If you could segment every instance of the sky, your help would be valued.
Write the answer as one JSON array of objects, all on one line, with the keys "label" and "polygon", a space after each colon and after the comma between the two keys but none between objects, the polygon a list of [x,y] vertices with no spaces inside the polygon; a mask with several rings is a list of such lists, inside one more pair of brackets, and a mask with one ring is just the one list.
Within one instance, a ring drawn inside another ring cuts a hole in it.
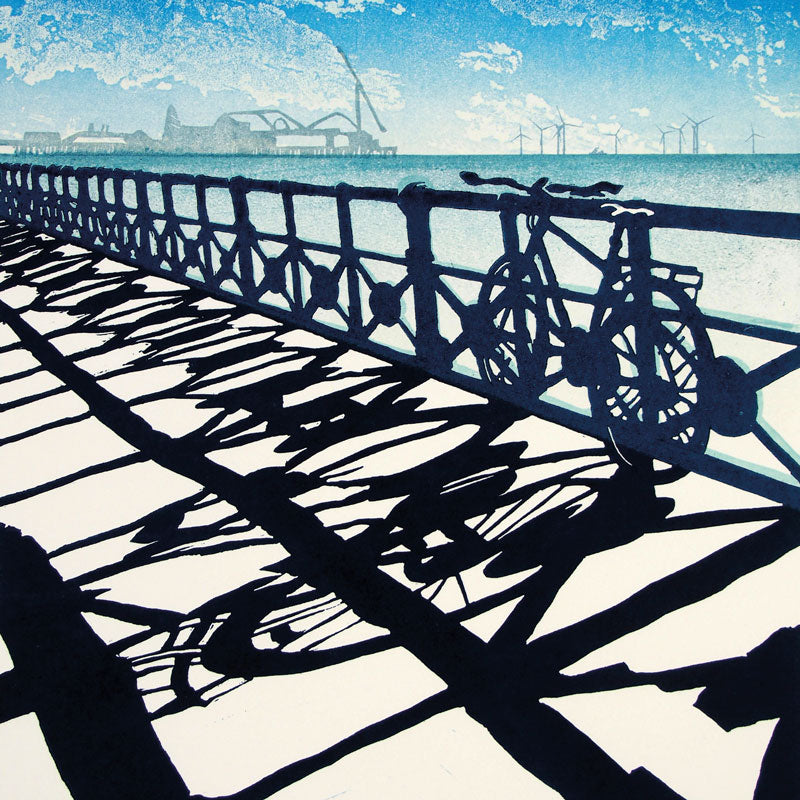
[{"label": "sky", "polygon": [[[0,0],[0,137],[17,137],[27,130],[57,130],[63,135],[108,123],[113,131],[143,130],[159,138],[168,104],[173,104],[184,124],[211,124],[222,112],[277,106],[306,123],[334,110],[353,112],[353,83],[335,47],[347,52],[388,131],[379,138],[404,153],[518,153],[514,138],[522,127],[526,152],[539,152],[539,129],[564,115],[568,152],[613,151],[616,130],[621,153],[660,153],[660,131],[687,119],[712,118],[699,129],[701,153],[749,152],[751,125],[759,135],[759,152],[800,152],[800,12],[787,0],[751,6],[742,0],[475,0],[466,3],[453,0],[160,0],[15,0],[4,6]],[[543,133],[544,152],[556,152],[552,127]],[[678,133],[667,135],[667,151],[677,151]],[[691,149],[690,125],[684,127],[684,150]],[[378,133],[365,108],[367,130]]]}]

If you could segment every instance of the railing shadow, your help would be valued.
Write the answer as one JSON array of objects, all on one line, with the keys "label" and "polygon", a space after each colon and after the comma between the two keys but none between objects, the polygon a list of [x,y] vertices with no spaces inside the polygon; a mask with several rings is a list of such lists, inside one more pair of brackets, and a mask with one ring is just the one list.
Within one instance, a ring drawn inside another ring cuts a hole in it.
[{"label": "railing shadow", "polygon": [[[465,707],[520,764],[565,796],[596,798],[678,796],[642,767],[629,775],[586,736],[540,702],[542,698],[649,683],[667,690],[681,685],[705,686],[697,707],[727,727],[780,716],[756,797],[773,797],[792,770],[789,745],[797,729],[797,702],[781,681],[764,690],[796,658],[796,634],[780,632],[746,657],[673,672],[641,675],[621,666],[569,677],[562,670],[606,644],[712,595],[798,546],[796,513],[766,503],[683,514],[655,473],[614,463],[601,442],[539,425],[511,405],[459,393],[442,400],[423,372],[355,355],[344,346],[249,315],[244,311],[86,254],[65,255],[58,244],[6,225],[0,247],[0,261],[20,260],[0,283],[2,319],[42,366],[88,403],[90,413],[135,447],[137,456],[201,483],[201,491],[123,524],[57,547],[47,555],[55,563],[102,542],[128,542],[126,555],[70,578],[67,586],[80,592],[80,610],[145,627],[112,645],[139,681],[153,719],[208,704],[255,678],[313,671],[391,647],[405,647],[444,680],[449,689],[235,795],[239,799],[267,795],[358,749],[452,707]],[[537,625],[585,560],[668,530],[696,530],[756,522],[753,532],[565,627],[536,637]],[[264,576],[210,597],[186,614],[104,598],[104,586],[139,568],[182,561],[247,549],[264,559]],[[192,401],[195,416],[173,430],[151,409],[175,400]],[[470,631],[475,619],[517,600],[482,637]],[[70,423],[70,419],[54,419],[1,441],[8,445]],[[58,479],[60,486],[121,465],[91,465]],[[3,498],[3,506],[48,493],[50,483]],[[189,677],[196,665],[208,671],[204,685]],[[218,509],[210,523],[191,521],[210,508]],[[70,782],[76,800],[91,796]],[[73,350],[75,334],[90,345]]]}]

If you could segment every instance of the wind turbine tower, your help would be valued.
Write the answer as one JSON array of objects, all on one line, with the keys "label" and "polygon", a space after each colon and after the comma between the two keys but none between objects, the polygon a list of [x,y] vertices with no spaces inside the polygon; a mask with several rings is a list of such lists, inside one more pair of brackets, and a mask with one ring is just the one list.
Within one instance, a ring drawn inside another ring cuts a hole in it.
[{"label": "wind turbine tower", "polygon": [[519,126],[519,131],[518,135],[510,140],[510,142],[514,142],[519,140],[519,155],[523,155],[523,139],[530,139],[530,137],[522,133],[522,125]]},{"label": "wind turbine tower", "polygon": [[618,155],[619,136],[621,129],[621,124],[618,124],[618,128],[616,132],[610,133],[605,134],[614,137],[614,155]]},{"label": "wind turbine tower", "polygon": [[751,136],[747,137],[745,141],[750,141],[752,148],[751,150],[752,154],[755,154],[755,138],[766,138],[761,135],[755,132],[753,127],[751,123]]},{"label": "wind turbine tower", "polygon": [[682,146],[684,138],[683,129],[689,121],[688,119],[679,126],[677,126],[671,123],[670,126],[672,129],[678,133],[678,153],[682,155]]},{"label": "wind turbine tower", "polygon": [[692,126],[692,154],[699,154],[699,126],[714,117],[710,117],[697,121],[685,114],[688,122],[690,122]]},{"label": "wind turbine tower", "polygon": [[539,139],[540,147],[540,155],[543,154],[543,135],[544,131],[555,126],[551,125],[542,126],[535,122],[534,120],[533,124],[539,129],[540,133]]}]

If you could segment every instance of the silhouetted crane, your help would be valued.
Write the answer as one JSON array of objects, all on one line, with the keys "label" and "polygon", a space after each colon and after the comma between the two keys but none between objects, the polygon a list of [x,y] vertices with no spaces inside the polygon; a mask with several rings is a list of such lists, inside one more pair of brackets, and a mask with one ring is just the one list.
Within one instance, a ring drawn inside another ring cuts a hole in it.
[{"label": "silhouetted crane", "polygon": [[374,119],[377,126],[381,132],[386,132],[386,129],[380,121],[373,105],[357,74],[351,64],[348,58],[342,49],[338,47],[336,49],[344,60],[345,64],[355,80],[355,117],[356,129],[360,132],[362,128],[360,99],[363,97]]}]

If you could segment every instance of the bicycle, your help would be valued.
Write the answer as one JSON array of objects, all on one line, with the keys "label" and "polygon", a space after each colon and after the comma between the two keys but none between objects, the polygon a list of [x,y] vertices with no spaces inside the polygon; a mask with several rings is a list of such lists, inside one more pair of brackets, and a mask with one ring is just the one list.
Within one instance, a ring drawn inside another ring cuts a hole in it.
[{"label": "bicycle", "polygon": [[[482,379],[539,397],[562,380],[587,390],[593,419],[610,441],[613,455],[639,468],[652,459],[619,444],[618,439],[633,439],[656,451],[658,442],[678,443],[700,453],[706,448],[711,428],[704,395],[708,370],[715,356],[696,301],[703,277],[697,268],[660,263],[651,259],[648,244],[636,259],[629,254],[640,230],[635,213],[648,213],[648,209],[630,209],[613,203],[616,220],[606,257],[590,261],[601,273],[588,329],[573,324],[547,250],[545,236],[551,234],[576,245],[575,240],[551,220],[552,200],[561,193],[581,203],[619,193],[621,186],[605,182],[586,187],[551,184],[543,177],[529,187],[509,178],[481,178],[474,173],[460,173],[463,180],[471,186],[492,185],[506,186],[528,194],[536,201],[525,215],[529,238],[523,252],[507,252],[491,265],[481,288],[475,313],[482,336],[472,337],[472,347]],[[672,480],[686,472],[678,467],[666,466],[653,477],[660,481]],[[626,239],[629,253],[622,255]]]}]

